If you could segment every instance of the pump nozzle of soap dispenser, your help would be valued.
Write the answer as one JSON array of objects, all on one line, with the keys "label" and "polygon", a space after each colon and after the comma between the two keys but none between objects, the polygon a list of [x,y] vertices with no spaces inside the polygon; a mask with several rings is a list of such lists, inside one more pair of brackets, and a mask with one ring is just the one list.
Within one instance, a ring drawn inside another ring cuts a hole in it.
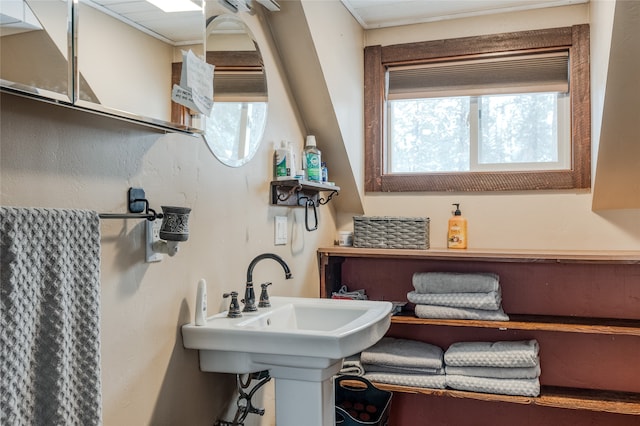
[{"label": "pump nozzle of soap dispenser", "polygon": [[460,203],[453,203],[452,205],[456,206],[456,209],[454,213],[452,213],[456,216],[460,216],[462,215],[460,209],[459,210]]}]

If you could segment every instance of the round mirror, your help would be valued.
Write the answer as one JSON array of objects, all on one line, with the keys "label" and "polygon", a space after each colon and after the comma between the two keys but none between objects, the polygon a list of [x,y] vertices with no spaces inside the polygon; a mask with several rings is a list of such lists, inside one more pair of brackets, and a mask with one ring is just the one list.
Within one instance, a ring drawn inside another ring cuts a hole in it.
[{"label": "round mirror", "polygon": [[224,14],[208,19],[206,31],[206,61],[214,66],[214,103],[210,116],[205,118],[204,138],[210,150],[223,164],[233,167],[238,167],[248,162],[255,154],[260,144],[266,123],[267,109],[267,85],[263,62],[259,49],[251,32],[243,22],[235,16]]}]

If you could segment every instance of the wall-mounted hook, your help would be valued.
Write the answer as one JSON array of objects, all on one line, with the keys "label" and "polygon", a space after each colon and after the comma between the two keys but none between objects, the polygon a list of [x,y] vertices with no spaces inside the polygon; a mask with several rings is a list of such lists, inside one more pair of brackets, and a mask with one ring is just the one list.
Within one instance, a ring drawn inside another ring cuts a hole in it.
[{"label": "wall-mounted hook", "polygon": [[153,209],[151,209],[148,201],[145,197],[145,191],[141,188],[135,188],[131,187],[128,191],[128,213],[100,213],[99,217],[103,219],[146,219],[150,221],[163,218],[163,214],[159,214]]},{"label": "wall-mounted hook", "polygon": [[[305,206],[305,226],[306,230],[310,232],[318,229],[318,224],[317,207],[314,200],[306,197],[301,197],[300,200],[306,199]],[[310,220],[309,213],[310,209],[313,211],[313,215],[314,221],[313,226],[310,225],[309,220]]]}]

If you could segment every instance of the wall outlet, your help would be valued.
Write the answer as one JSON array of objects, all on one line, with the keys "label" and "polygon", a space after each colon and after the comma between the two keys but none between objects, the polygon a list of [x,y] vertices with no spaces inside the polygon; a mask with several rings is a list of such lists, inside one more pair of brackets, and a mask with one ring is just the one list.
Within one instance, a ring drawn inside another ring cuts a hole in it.
[{"label": "wall outlet", "polygon": [[287,241],[287,216],[275,216],[275,232],[274,245],[286,245]]},{"label": "wall outlet", "polygon": [[146,224],[146,262],[148,263],[159,262],[163,260],[164,255],[161,253],[154,252],[153,247],[153,243],[160,240],[160,236],[159,234],[162,222],[161,220],[155,220],[153,221],[145,220]]}]

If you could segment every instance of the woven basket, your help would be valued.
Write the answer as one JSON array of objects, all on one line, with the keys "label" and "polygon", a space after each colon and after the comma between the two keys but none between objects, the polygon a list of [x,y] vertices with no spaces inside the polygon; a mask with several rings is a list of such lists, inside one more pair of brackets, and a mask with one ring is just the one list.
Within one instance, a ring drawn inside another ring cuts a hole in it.
[{"label": "woven basket", "polygon": [[353,243],[354,247],[369,248],[419,249],[429,249],[429,218],[419,217],[375,217],[357,216],[353,218],[354,222],[354,239]]}]

